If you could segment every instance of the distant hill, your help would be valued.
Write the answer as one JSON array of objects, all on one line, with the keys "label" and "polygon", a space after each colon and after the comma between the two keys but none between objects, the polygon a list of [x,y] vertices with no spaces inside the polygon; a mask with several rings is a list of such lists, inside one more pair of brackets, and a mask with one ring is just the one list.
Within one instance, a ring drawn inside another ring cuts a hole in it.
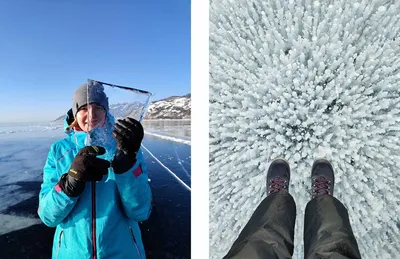
[{"label": "distant hill", "polygon": [[[152,102],[148,109],[148,110],[144,119],[146,120],[161,119],[191,119],[191,93],[183,96],[173,96],[169,97],[156,101]],[[110,109],[112,113],[117,115],[123,113],[128,109],[139,110],[133,106],[139,105],[134,103],[128,103],[130,104],[123,103],[125,104],[118,104],[110,105]],[[55,119],[55,121],[64,120],[65,115],[62,115]]]},{"label": "distant hill", "polygon": [[154,102],[150,105],[144,120],[149,119],[191,119],[191,93],[183,96],[173,96]]},{"label": "distant hill", "polygon": [[55,121],[64,120],[65,115],[63,115],[54,120]]}]

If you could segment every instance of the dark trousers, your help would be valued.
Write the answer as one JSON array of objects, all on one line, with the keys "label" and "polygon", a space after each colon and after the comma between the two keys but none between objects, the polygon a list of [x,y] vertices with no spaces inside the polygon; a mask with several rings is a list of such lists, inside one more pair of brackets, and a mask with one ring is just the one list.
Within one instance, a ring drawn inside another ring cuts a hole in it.
[{"label": "dark trousers", "polygon": [[[296,210],[295,202],[290,194],[284,191],[280,191],[270,195],[265,198],[258,207],[244,228],[224,259],[232,258],[239,259],[257,259],[255,258],[276,259],[291,258],[293,254],[294,226],[295,226]],[[304,232],[304,257],[308,259],[314,258],[355,259],[361,258],[356,240],[350,224],[347,210],[341,202],[334,197],[327,195],[323,195],[308,202],[305,213]]]}]

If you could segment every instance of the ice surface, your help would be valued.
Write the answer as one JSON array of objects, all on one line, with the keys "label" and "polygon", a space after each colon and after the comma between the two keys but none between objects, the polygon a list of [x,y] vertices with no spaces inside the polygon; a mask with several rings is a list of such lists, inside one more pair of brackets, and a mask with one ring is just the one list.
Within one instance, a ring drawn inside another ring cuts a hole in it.
[{"label": "ice surface", "polygon": [[305,206],[311,196],[309,180],[312,162],[318,157],[326,157],[332,162],[336,173],[335,196],[343,202],[348,209],[352,226],[363,258],[397,258],[400,251],[399,233],[400,219],[400,207],[398,201],[400,194],[400,147],[399,143],[400,129],[400,36],[400,1],[330,1],[328,5],[323,1],[252,1],[240,0],[236,1],[218,0],[210,3],[210,258],[223,258],[259,203],[265,196],[265,177],[270,162],[277,157],[283,157],[290,161],[292,173],[290,191],[297,203],[297,214],[294,258],[303,258],[303,223]]},{"label": "ice surface", "polygon": [[[11,231],[16,230],[40,223],[40,219],[34,218],[36,216],[23,213],[25,215],[12,215],[11,213],[21,207],[22,202],[38,197],[38,193],[42,179],[42,172],[48,150],[52,142],[62,137],[62,130],[57,126],[51,126],[51,123],[45,124],[4,124],[0,125],[0,132],[10,132],[0,134],[0,163],[1,167],[0,174],[0,235]],[[32,211],[32,208],[26,208],[27,211]],[[16,208],[10,209],[16,206]]]},{"label": "ice surface", "polygon": [[0,235],[13,231],[26,228],[27,227],[38,224],[41,224],[41,220],[37,218],[29,217],[24,217],[13,215],[8,215],[0,214]]},{"label": "ice surface", "polygon": [[160,134],[154,133],[147,131],[145,131],[145,134],[157,137],[163,139],[188,145],[191,145],[191,141],[188,139],[184,139],[181,137],[175,137],[169,136],[164,133],[165,134]]},{"label": "ice surface", "polygon": [[147,120],[143,121],[143,125],[145,130],[148,134],[154,133],[155,134],[173,137],[178,138],[184,140],[190,140],[191,134],[191,120],[183,120]]}]

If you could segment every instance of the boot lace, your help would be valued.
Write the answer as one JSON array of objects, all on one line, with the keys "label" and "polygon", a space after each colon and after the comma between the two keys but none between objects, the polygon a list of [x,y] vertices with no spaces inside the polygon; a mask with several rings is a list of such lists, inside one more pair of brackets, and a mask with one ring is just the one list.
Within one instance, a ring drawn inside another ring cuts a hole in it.
[{"label": "boot lace", "polygon": [[313,197],[314,198],[321,195],[326,194],[330,194],[330,185],[329,187],[330,181],[325,178],[324,176],[321,176],[317,178],[312,179],[314,180]]},{"label": "boot lace", "polygon": [[276,177],[270,180],[269,190],[268,194],[274,193],[279,191],[283,189],[287,189],[287,181],[280,177]]}]

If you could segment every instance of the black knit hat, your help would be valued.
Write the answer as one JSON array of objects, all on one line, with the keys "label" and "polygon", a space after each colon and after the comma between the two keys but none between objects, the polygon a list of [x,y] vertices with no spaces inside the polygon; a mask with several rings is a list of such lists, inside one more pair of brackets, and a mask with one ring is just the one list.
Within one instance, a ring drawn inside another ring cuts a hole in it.
[{"label": "black knit hat", "polygon": [[77,113],[80,108],[88,103],[88,94],[89,96],[89,104],[95,103],[103,107],[108,113],[109,109],[108,98],[104,92],[104,86],[96,81],[89,81],[89,83],[86,83],[79,87],[74,93],[72,99],[72,111],[75,118]]}]

